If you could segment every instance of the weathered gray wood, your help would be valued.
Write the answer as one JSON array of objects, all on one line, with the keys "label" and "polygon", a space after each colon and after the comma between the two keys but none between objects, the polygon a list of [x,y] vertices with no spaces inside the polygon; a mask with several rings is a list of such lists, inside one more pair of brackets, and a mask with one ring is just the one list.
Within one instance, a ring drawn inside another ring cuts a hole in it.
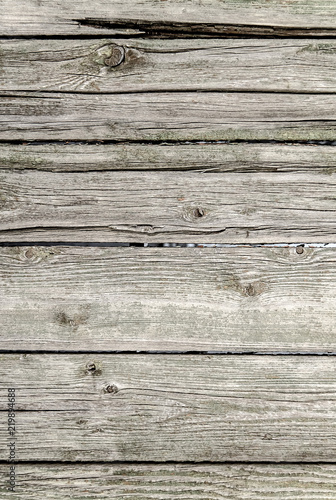
[{"label": "weathered gray wood", "polygon": [[7,387],[16,387],[16,417],[17,427],[16,456],[17,460],[106,461],[233,461],[336,461],[336,401],[336,357],[272,356],[126,355],[8,355],[0,355],[0,422],[2,431],[0,437],[0,459],[5,460],[8,454],[6,425],[7,417]]},{"label": "weathered gray wood", "polygon": [[173,0],[169,2],[157,2],[153,0],[116,0],[112,2],[108,0],[81,0],[45,2],[41,0],[24,0],[24,2],[13,2],[13,0],[2,0],[1,33],[6,35],[67,34],[108,33],[104,26],[127,28],[137,28],[143,33],[194,33],[200,32],[214,34],[288,35],[321,34],[335,36],[336,7],[334,2],[329,0],[297,0],[286,2],[257,0],[253,2],[238,0],[211,0],[190,3],[186,1]]},{"label": "weathered gray wood", "polygon": [[0,175],[0,242],[45,242],[98,241],[115,242],[268,243],[309,242],[336,242],[335,205],[335,173],[237,173],[217,173],[205,174],[201,172],[89,172],[49,172],[29,170],[21,172],[3,170]]},{"label": "weathered gray wood", "polygon": [[336,343],[334,328],[336,321],[336,249],[307,248],[300,254],[293,248],[138,248],[16,247],[0,249],[0,307],[1,313],[0,350],[123,351],[183,351],[336,353]]},{"label": "weathered gray wood", "polygon": [[160,144],[162,145],[129,143],[117,144],[84,144],[68,143],[40,144],[28,143],[15,145],[0,143],[0,169],[12,169],[21,170],[28,169],[60,172],[83,171],[126,170],[197,170],[203,172],[291,172],[312,171],[317,170],[322,173],[331,174],[336,168],[336,148],[332,146],[320,145],[297,145],[240,143],[230,144],[226,143]]},{"label": "weathered gray wood", "polygon": [[129,39],[123,40],[110,38],[95,40],[6,40],[1,42],[1,58],[0,89],[13,91],[44,90],[99,93],[106,92],[190,90],[316,92],[336,92],[336,42],[328,40],[270,40],[250,39],[226,40],[221,39],[163,40],[157,39],[145,40]]},{"label": "weathered gray wood", "polygon": [[197,93],[193,92],[159,93],[132,93],[116,95],[74,94],[27,92],[12,93],[4,92],[1,103],[0,140],[48,140],[52,139],[65,140],[94,140],[98,139],[121,140],[230,140],[238,139],[247,140],[265,139],[284,140],[336,140],[336,96],[332,95],[242,93],[227,93],[215,92]]},{"label": "weathered gray wood", "polygon": [[[335,497],[336,493],[335,477],[336,473],[336,466],[329,464],[313,465],[279,464],[275,465],[259,464],[230,465],[164,464],[157,465],[103,464],[22,464],[16,465],[17,485],[15,489],[16,493],[8,492],[5,481],[1,481],[0,487],[1,499],[24,500],[33,498],[37,500],[78,500],[97,499],[164,500],[168,499],[191,500],[223,500],[259,500],[263,498],[269,500],[277,500],[281,497],[309,500],[329,500]],[[0,464],[1,476],[6,480],[8,476],[8,465]]]}]

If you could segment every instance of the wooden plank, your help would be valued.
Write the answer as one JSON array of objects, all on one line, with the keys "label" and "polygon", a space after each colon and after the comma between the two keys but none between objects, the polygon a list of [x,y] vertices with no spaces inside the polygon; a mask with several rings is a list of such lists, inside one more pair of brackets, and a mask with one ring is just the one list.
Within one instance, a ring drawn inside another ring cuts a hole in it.
[{"label": "wooden plank", "polygon": [[7,460],[9,435],[6,431],[8,386],[16,389],[16,460],[63,461],[246,461],[303,461],[335,461],[336,405],[335,357],[302,356],[234,356],[163,355],[12,355],[1,355],[0,374],[1,412],[0,459]]},{"label": "wooden plank", "polygon": [[[263,498],[270,500],[277,500],[281,497],[308,500],[329,500],[335,496],[336,492],[335,480],[336,466],[332,464],[309,465],[311,464],[280,464],[227,465],[167,464],[152,465],[122,464],[22,464],[16,465],[16,482],[15,493],[8,491],[3,480],[0,485],[1,498],[13,500],[35,499],[62,500],[112,499],[149,500],[193,499],[198,500],[217,500],[221,499],[234,500],[259,500]],[[1,475],[7,480],[9,465],[0,464]]]},{"label": "wooden plank", "polygon": [[3,7],[0,28],[3,35],[62,35],[67,34],[82,35],[95,33],[104,34],[117,29],[138,29],[140,33],[151,34],[171,33],[194,34],[200,33],[217,35],[221,34],[230,35],[241,34],[259,36],[265,35],[276,36],[296,36],[315,35],[335,36],[336,7],[334,2],[329,0],[294,0],[287,2],[257,0],[253,2],[238,0],[209,0],[199,3],[175,0],[158,3],[154,0],[114,0],[113,4],[108,0],[97,0],[93,2],[86,0],[74,0],[70,3],[65,0],[55,0],[53,3],[33,0],[17,3],[10,0],[2,0]]},{"label": "wooden plank", "polygon": [[134,143],[108,144],[49,143],[0,144],[0,170],[7,169],[23,170],[27,169],[52,171],[56,172],[120,170],[197,170],[204,173],[223,172],[293,172],[312,171],[316,170],[322,173],[330,174],[336,170],[336,163],[335,146],[308,144],[287,145],[283,144],[228,143],[156,144],[138,144]]},{"label": "wooden plank", "polygon": [[335,140],[336,106],[336,95],[325,95],[258,93],[185,92],[167,93],[132,93],[116,95],[112,94],[75,94],[24,92],[15,94],[3,92],[1,107],[0,138],[4,140],[124,140],[153,140],[157,141],[172,140],[281,140],[285,141],[302,140]]},{"label": "wooden plank", "polygon": [[154,351],[268,352],[336,353],[336,342],[333,327],[336,321],[336,248],[305,248],[301,254],[294,248],[265,248],[242,247],[218,248],[123,248],[41,247],[0,248],[0,307],[1,313],[0,350],[77,351]]},{"label": "wooden plank", "polygon": [[243,173],[225,173],[179,172],[113,172],[49,172],[29,170],[21,172],[3,170],[0,175],[1,197],[0,242],[133,242],[228,243],[336,242],[335,210],[335,173]]},{"label": "wooden plank", "polygon": [[336,92],[336,42],[322,39],[288,40],[236,39],[196,39],[188,40],[178,39],[168,40],[154,39],[146,40],[128,39],[124,40],[110,38],[104,39],[58,40],[4,40],[1,44],[2,71],[0,75],[0,89],[12,91],[42,90],[101,93],[106,92],[211,90],[216,91],[236,91]]}]

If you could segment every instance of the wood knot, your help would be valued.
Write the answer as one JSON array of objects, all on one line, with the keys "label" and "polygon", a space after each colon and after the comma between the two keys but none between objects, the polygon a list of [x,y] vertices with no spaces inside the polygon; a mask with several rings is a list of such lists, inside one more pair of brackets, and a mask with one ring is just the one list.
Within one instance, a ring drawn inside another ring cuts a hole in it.
[{"label": "wood knot", "polygon": [[86,373],[89,374],[96,376],[97,376],[101,375],[102,371],[100,367],[95,363],[93,362],[89,362],[86,366]]},{"label": "wood knot", "polygon": [[296,248],[296,253],[299,254],[303,254],[304,252],[304,246],[302,245],[298,246]]},{"label": "wood knot", "polygon": [[264,283],[260,282],[254,282],[256,283],[251,283],[244,287],[242,287],[243,296],[244,295],[247,297],[254,297],[259,295],[264,292],[265,288],[265,287]]},{"label": "wood knot", "polygon": [[29,249],[25,251],[25,256],[28,260],[29,259],[33,258],[35,254],[34,255],[34,250],[30,247]]},{"label": "wood knot", "polygon": [[183,212],[183,217],[186,221],[190,222],[194,222],[206,216],[207,212],[204,208],[196,206],[197,207],[185,207],[184,211]]},{"label": "wood knot", "polygon": [[252,284],[249,284],[245,289],[245,294],[248,296],[254,296],[258,293],[257,292],[255,288]]},{"label": "wood knot", "polygon": [[115,394],[119,392],[119,390],[117,386],[113,384],[111,384],[107,385],[104,389],[105,394],[106,393]]},{"label": "wood knot", "polygon": [[116,45],[111,48],[111,52],[109,56],[107,56],[104,60],[104,64],[109,67],[116,67],[118,66],[124,61],[125,57],[125,51],[124,47]]},{"label": "wood knot", "polygon": [[205,211],[201,208],[198,208],[198,207],[194,209],[194,217],[196,218],[200,218],[204,216],[205,215]]},{"label": "wood knot", "polygon": [[57,311],[55,315],[55,320],[60,326],[65,327],[72,327],[73,331],[77,331],[80,325],[86,324],[89,318],[89,314],[87,310],[89,308],[84,306],[80,308],[79,312],[72,312],[72,314],[69,314],[63,311]]}]

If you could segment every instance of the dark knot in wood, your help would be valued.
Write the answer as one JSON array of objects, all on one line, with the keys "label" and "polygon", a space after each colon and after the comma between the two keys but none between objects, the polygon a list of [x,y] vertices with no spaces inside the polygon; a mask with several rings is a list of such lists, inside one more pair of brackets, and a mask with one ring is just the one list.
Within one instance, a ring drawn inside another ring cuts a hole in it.
[{"label": "dark knot in wood", "polygon": [[93,363],[88,363],[86,367],[87,369],[87,371],[92,372],[94,372],[96,369],[96,365]]},{"label": "dark knot in wood", "polygon": [[107,385],[104,390],[105,393],[116,394],[119,390],[117,386],[113,384],[109,384],[111,385]]},{"label": "dark knot in wood", "polygon": [[109,67],[115,67],[119,65],[124,61],[125,55],[125,49],[121,46],[116,45],[111,48],[111,54],[107,57],[104,60],[104,64]]}]

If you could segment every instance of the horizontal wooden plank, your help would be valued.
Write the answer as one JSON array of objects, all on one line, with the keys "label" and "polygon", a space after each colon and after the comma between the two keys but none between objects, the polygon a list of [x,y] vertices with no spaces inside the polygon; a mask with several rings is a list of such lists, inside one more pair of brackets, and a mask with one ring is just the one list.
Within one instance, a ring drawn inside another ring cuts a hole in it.
[{"label": "horizontal wooden plank", "polygon": [[336,168],[335,146],[308,144],[289,145],[283,144],[230,143],[154,144],[139,144],[133,143],[111,144],[54,143],[48,144],[31,143],[19,144],[0,144],[0,170],[5,169],[25,170],[23,169],[54,171],[54,172],[121,170],[197,170],[203,172],[293,172],[312,171],[317,170],[322,173],[331,174]]},{"label": "horizontal wooden plank", "polygon": [[238,243],[336,242],[335,205],[335,173],[269,173],[217,173],[205,174],[201,172],[100,172],[49,172],[29,170],[21,172],[3,170],[0,175],[1,188],[0,193],[0,242],[129,242]]},{"label": "horizontal wooden plank", "polygon": [[101,93],[106,92],[211,90],[235,91],[336,92],[336,42],[322,39],[315,40],[307,39],[303,40],[221,39],[164,40],[158,39],[145,40],[129,39],[108,39],[55,40],[6,40],[1,43],[1,60],[0,89],[12,91],[44,90]]},{"label": "horizontal wooden plank", "polygon": [[131,248],[29,247],[0,248],[0,303],[1,317],[0,350],[123,351],[171,351],[336,353],[336,342],[333,325],[336,321],[336,249],[306,248],[299,254],[295,248],[257,248],[247,247],[213,248]]},{"label": "horizontal wooden plank", "polygon": [[280,496],[286,498],[296,498],[306,500],[329,500],[335,496],[336,492],[335,480],[336,466],[332,464],[309,465],[281,464],[272,465],[264,464],[225,465],[169,464],[152,465],[108,464],[22,464],[15,466],[16,480],[15,493],[6,489],[9,473],[9,465],[0,464],[1,476],[6,479],[0,483],[1,499],[24,500],[30,498],[38,500],[66,500],[109,499],[122,500],[126,498],[132,500],[158,499],[163,500],[173,499],[216,500],[224,499],[233,500],[259,500],[263,498],[270,500],[278,500]]},{"label": "horizontal wooden plank", "polygon": [[142,140],[241,140],[336,140],[336,95],[327,95],[256,93],[186,92],[106,94],[72,94],[33,92],[12,94],[8,92],[2,92],[1,106],[0,139],[5,140]]},{"label": "horizontal wooden plank", "polygon": [[141,33],[177,33],[190,34],[197,33],[230,35],[234,34],[273,35],[289,35],[322,34],[335,36],[336,5],[331,0],[294,0],[287,2],[257,0],[253,2],[238,0],[209,0],[199,3],[175,0],[158,3],[154,0],[115,0],[112,5],[109,0],[97,0],[93,2],[86,0],[74,0],[70,3],[65,0],[56,0],[52,3],[33,0],[25,0],[23,4],[7,0],[2,0],[3,12],[1,19],[0,30],[5,35],[22,35],[73,34],[77,35],[108,33],[110,29],[124,28],[124,30],[138,28]]},{"label": "horizontal wooden plank", "polygon": [[[269,356],[127,355],[7,355],[0,355],[0,421],[2,429],[6,429],[8,387],[16,388],[16,407],[15,456],[17,460],[102,461],[258,461],[335,461],[336,404],[335,357]],[[7,460],[9,452],[6,445],[10,437],[3,430],[0,436],[0,459]]]}]

